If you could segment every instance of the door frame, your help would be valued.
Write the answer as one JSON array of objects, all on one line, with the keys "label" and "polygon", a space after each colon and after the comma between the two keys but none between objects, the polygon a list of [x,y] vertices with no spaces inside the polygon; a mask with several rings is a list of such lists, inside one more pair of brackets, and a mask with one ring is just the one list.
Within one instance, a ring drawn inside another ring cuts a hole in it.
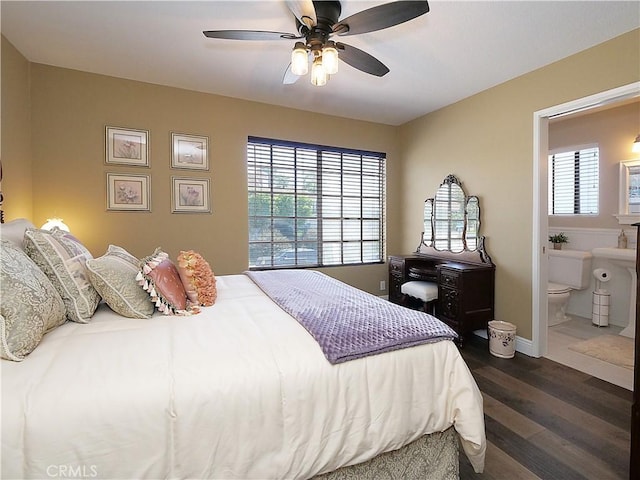
[{"label": "door frame", "polygon": [[548,259],[547,249],[548,243],[548,171],[548,131],[549,119],[576,113],[634,98],[640,97],[640,81],[533,112],[533,200],[532,261],[532,333],[531,354],[535,357],[545,356],[547,350],[548,303],[547,305]]}]

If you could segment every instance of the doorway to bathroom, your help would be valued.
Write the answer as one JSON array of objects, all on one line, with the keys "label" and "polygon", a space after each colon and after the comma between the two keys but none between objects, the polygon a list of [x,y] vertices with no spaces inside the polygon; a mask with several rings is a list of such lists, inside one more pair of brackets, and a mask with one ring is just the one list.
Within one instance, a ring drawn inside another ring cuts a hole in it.
[{"label": "doorway to bathroom", "polygon": [[[605,107],[611,107],[640,97],[640,81],[635,83],[556,106],[534,113],[534,209],[532,275],[533,297],[532,339],[531,348],[533,356],[545,356],[589,374],[627,388],[632,388],[632,377],[633,371],[612,365],[597,359],[593,362],[586,357],[569,349],[569,345],[601,334],[598,328],[591,328],[591,319],[578,317],[571,321],[548,329],[547,306],[548,257],[547,250],[549,229],[548,210],[548,184],[549,123],[555,119]],[[613,326],[606,333],[610,335],[617,335]]]}]

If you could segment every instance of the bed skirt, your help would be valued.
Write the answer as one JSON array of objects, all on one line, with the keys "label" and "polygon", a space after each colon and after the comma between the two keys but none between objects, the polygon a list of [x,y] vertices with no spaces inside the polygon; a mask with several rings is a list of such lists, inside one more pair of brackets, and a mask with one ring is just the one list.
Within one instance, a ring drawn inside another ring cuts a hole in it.
[{"label": "bed skirt", "polygon": [[420,438],[400,449],[382,454],[364,463],[341,468],[332,472],[316,476],[311,480],[377,480],[381,479],[398,480],[414,479],[433,480],[446,480],[459,479],[458,436],[454,428],[451,427],[443,432],[437,432]]}]

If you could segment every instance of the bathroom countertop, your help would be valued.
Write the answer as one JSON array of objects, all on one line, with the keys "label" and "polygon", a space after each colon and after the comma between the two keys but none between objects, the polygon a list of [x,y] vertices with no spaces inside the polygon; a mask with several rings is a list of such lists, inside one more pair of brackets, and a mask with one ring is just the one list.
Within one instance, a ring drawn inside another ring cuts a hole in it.
[{"label": "bathroom countertop", "polygon": [[595,257],[606,258],[611,260],[615,260],[630,261],[635,262],[636,254],[636,249],[621,249],[613,247],[597,247],[592,250],[592,255]]}]

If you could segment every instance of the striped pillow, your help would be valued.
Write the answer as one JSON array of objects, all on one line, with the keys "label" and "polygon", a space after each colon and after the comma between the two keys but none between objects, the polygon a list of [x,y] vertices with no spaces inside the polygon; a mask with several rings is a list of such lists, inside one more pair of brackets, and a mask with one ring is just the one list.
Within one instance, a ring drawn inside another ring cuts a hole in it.
[{"label": "striped pillow", "polygon": [[105,301],[113,311],[125,317],[143,319],[150,318],[154,311],[154,305],[150,300],[149,295],[140,288],[136,280],[136,276],[139,270],[140,261],[121,247],[110,244],[107,251],[102,257],[87,260],[86,265],[91,283]]},{"label": "striped pillow", "polygon": [[25,251],[47,276],[64,301],[67,317],[71,320],[80,323],[88,323],[96,309],[101,297],[90,282],[85,264],[87,260],[93,258],[90,252],[83,246],[79,240],[69,233],[54,227],[51,231],[28,228],[25,233],[24,242]]}]

